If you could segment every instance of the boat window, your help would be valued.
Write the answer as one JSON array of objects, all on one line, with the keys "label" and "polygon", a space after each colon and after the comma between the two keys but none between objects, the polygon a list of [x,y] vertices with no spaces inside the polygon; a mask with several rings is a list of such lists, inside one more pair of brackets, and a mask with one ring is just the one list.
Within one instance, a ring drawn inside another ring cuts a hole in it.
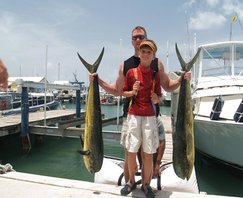
[{"label": "boat window", "polygon": [[243,46],[237,45],[235,47],[235,52],[234,50],[235,56],[236,57],[235,60],[234,64],[235,68],[234,72],[236,76],[237,75],[243,76]]},{"label": "boat window", "polygon": [[202,70],[202,75],[203,77],[208,76],[220,76],[243,75],[243,46],[239,45],[235,46],[231,44],[232,45],[222,45],[215,47],[201,48],[203,49],[202,62],[203,67]]},{"label": "boat window", "polygon": [[229,75],[230,69],[230,61],[231,63],[230,56],[230,50],[229,46],[224,46],[226,47],[219,47],[205,48],[203,49],[203,53],[202,66],[203,64],[202,72],[202,76],[212,76]]}]

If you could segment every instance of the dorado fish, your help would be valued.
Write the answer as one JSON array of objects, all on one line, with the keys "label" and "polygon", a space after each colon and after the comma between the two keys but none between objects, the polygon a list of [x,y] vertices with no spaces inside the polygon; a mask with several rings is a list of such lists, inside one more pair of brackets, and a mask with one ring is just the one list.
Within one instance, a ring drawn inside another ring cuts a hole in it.
[{"label": "dorado fish", "polygon": [[[93,81],[90,82],[88,93],[88,98],[86,106],[85,123],[85,128],[84,132],[83,139],[81,143],[83,147],[81,151],[80,151],[83,156],[85,166],[87,170],[91,173],[97,172],[101,169],[103,161],[103,148],[102,125],[102,117],[101,113],[100,100],[98,80],[98,76],[95,76]],[[97,70],[103,56],[104,52],[104,47],[101,53],[96,61],[93,65],[89,64],[78,54],[79,59],[84,65],[90,73],[95,73]]]},{"label": "dorado fish", "polygon": [[[177,176],[183,179],[187,178],[187,181],[190,177],[193,169],[194,163],[195,148],[194,147],[194,140],[193,121],[192,102],[190,86],[190,81],[186,80],[182,77],[180,88],[178,104],[177,111],[176,125],[175,130],[173,134],[173,165],[175,172]],[[190,71],[197,58],[199,54],[200,50],[198,50],[196,54],[190,62],[186,63],[183,59],[180,53],[176,43],[176,52],[183,71]]]}]

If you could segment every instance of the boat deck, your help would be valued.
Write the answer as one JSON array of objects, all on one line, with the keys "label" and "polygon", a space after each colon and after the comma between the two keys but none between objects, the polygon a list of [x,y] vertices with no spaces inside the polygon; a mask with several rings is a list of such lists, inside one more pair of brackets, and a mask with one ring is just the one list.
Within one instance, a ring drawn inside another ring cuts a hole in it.
[{"label": "boat deck", "polygon": [[[8,172],[8,173],[0,175],[1,197],[8,198],[17,197],[22,198],[42,197],[63,198],[70,197],[74,198],[79,197],[97,197],[102,198],[117,197],[121,197],[120,192],[122,186],[103,184],[99,184],[95,183],[76,180],[64,179],[53,177],[43,176],[31,174],[22,173],[18,172]],[[178,192],[160,191],[156,191],[156,197],[171,198],[175,198],[179,197],[184,198],[193,198],[198,197],[211,198],[215,198],[226,197],[224,196],[208,195],[202,194],[186,193]],[[143,192],[138,188],[126,197],[136,197],[141,198],[145,197]]]}]

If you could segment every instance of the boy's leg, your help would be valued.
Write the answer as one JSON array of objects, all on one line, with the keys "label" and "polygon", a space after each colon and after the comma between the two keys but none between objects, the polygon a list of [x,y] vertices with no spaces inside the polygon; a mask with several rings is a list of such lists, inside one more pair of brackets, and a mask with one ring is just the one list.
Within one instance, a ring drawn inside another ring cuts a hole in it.
[{"label": "boy's leg", "polygon": [[153,154],[157,152],[156,151],[159,145],[158,134],[157,121],[155,116],[150,116],[148,117],[144,117],[144,119],[142,125],[142,134],[143,140],[142,144],[143,156],[142,180],[143,179],[142,183],[145,184],[150,184],[151,178],[152,178],[153,162]]}]

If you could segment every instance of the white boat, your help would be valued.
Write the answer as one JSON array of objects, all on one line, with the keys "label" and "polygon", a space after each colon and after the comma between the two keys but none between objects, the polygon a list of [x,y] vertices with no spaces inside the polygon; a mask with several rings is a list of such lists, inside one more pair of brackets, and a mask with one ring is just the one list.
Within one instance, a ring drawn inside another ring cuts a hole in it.
[{"label": "white boat", "polygon": [[[172,163],[168,163],[168,164],[161,166],[161,168],[160,185],[158,187],[158,181],[156,177],[156,179],[152,179],[151,183],[151,187],[160,190],[169,191],[184,192],[195,193],[199,193],[199,191],[195,172],[194,168],[192,174],[188,182],[187,180],[183,180],[176,175],[174,171]],[[123,172],[124,162],[122,159],[111,157],[106,156],[103,160],[103,164],[101,169],[99,172],[95,173],[94,182],[97,183],[116,185],[125,185],[124,177],[122,177]],[[135,176],[137,183],[140,179],[141,181],[141,176]]]},{"label": "white boat", "polygon": [[[17,114],[21,113],[21,94],[19,94],[11,92],[1,92],[0,95],[0,114],[4,116],[13,114]],[[44,109],[45,103],[45,94],[43,93],[29,93],[28,99],[29,107],[29,112],[32,112],[37,111],[41,109]],[[46,110],[50,110],[57,109],[60,103],[56,100],[54,98],[54,94],[50,93],[46,93]]]},{"label": "white boat", "polygon": [[243,170],[243,159],[242,155],[243,145],[243,103],[243,41],[228,41],[226,42],[215,43],[198,46],[201,49],[199,57],[193,69],[192,82],[192,96],[194,104],[194,124],[195,146],[199,151],[224,163],[239,169]]},{"label": "white boat", "polygon": [[103,105],[117,105],[118,101],[118,98],[110,94],[106,93],[99,92],[101,93],[100,96],[100,104]]}]

